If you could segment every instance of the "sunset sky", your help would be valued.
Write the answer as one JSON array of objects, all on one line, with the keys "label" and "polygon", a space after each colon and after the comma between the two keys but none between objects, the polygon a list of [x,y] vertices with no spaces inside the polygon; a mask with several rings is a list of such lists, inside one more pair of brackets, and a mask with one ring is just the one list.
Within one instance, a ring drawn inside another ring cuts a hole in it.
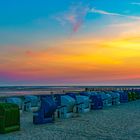
[{"label": "sunset sky", "polygon": [[140,85],[140,0],[4,0],[0,2],[0,85]]}]

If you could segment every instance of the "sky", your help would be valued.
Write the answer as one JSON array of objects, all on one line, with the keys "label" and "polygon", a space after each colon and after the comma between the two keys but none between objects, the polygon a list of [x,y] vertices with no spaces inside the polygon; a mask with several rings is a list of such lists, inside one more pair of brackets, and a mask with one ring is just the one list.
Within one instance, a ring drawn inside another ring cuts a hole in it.
[{"label": "sky", "polygon": [[140,9],[140,0],[61,0],[8,0],[2,0],[0,3],[0,85],[140,85]]}]

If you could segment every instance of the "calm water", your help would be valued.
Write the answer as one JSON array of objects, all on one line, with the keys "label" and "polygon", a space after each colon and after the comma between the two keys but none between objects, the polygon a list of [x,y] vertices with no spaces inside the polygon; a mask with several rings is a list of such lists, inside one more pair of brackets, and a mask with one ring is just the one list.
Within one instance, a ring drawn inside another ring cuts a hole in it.
[{"label": "calm water", "polygon": [[20,95],[35,94],[50,94],[50,92],[62,92],[64,90],[70,90],[81,89],[80,87],[66,86],[4,86],[2,87],[1,85],[0,90],[0,96],[7,96],[16,95]]},{"label": "calm water", "polygon": [[1,86],[0,89],[0,96],[4,96],[17,95],[34,94],[50,94],[50,91],[70,90],[83,89],[87,87],[90,88],[117,88],[115,87],[120,88],[140,88],[140,86]]}]

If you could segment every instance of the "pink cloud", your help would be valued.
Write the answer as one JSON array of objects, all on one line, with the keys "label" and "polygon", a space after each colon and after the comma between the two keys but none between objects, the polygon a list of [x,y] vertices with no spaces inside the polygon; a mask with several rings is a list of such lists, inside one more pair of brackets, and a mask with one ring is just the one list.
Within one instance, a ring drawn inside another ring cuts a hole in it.
[{"label": "pink cloud", "polygon": [[76,23],[73,27],[73,31],[76,32],[77,32],[80,27],[82,24],[82,22],[80,22]]},{"label": "pink cloud", "polygon": [[60,24],[64,26],[65,25],[70,24],[72,27],[73,32],[77,32],[78,30],[82,25],[86,16],[89,11],[89,9],[88,5],[85,5],[81,3],[78,3],[78,4],[71,6],[69,10],[65,12],[61,13],[54,18],[60,23]]},{"label": "pink cloud", "polygon": [[74,24],[76,22],[76,18],[75,15],[71,15],[67,17],[67,20]]}]

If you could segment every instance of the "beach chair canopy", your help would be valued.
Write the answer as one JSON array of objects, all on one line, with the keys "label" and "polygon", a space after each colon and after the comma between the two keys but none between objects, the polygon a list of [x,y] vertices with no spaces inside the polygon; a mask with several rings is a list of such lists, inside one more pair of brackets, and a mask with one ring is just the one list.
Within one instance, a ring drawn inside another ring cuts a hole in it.
[{"label": "beach chair canopy", "polygon": [[89,106],[90,99],[88,98],[90,97],[80,95],[76,95],[77,104],[78,103],[82,103],[86,105],[84,106]]},{"label": "beach chair canopy", "polygon": [[73,109],[76,103],[76,100],[68,95],[62,95],[61,98],[61,104],[62,106],[66,106],[67,108],[68,113],[69,112],[73,111]]},{"label": "beach chair canopy", "polygon": [[38,106],[39,98],[36,96],[32,95],[28,95],[24,97],[26,99],[23,101],[28,102],[28,101],[31,102],[31,107],[37,107]]},{"label": "beach chair canopy", "polygon": [[22,108],[22,106],[23,102],[21,98],[15,97],[9,97],[11,98],[7,98],[6,101],[8,103],[12,103],[18,105],[21,110]]}]

